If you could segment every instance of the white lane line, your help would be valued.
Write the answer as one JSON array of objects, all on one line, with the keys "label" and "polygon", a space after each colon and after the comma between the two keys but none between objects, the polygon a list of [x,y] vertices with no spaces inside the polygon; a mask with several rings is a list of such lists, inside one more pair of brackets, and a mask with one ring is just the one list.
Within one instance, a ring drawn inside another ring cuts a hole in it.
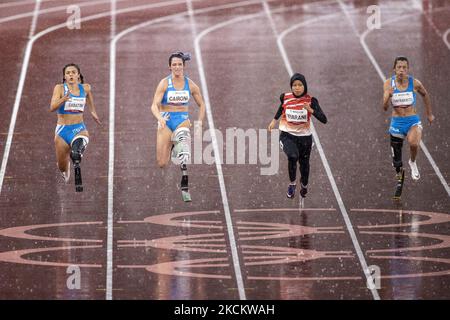
[{"label": "white lane line", "polygon": [[[34,42],[46,35],[50,33],[66,27],[66,23],[62,23],[48,28],[33,36],[27,44],[23,62],[15,100],[6,144],[0,170],[0,194],[1,194],[4,178],[14,131],[16,121],[21,99],[32,49]],[[155,8],[177,4],[182,4],[186,0],[179,0],[177,1],[167,1],[121,9],[116,11],[115,15]],[[113,184],[113,175],[109,170],[108,181],[108,225],[112,224],[112,197],[110,201],[110,193],[109,188],[112,188]],[[95,20],[111,16],[111,9],[107,12],[93,15],[81,18],[80,21],[83,22]],[[111,247],[112,243],[112,228],[107,237],[107,254],[111,254],[107,257],[112,263],[112,251]],[[112,271],[109,275],[107,270],[107,277],[112,277]],[[110,114],[110,118],[114,119],[114,114]],[[112,293],[112,282],[110,289]],[[114,123],[112,128],[114,129]]]},{"label": "white lane line", "polygon": [[110,29],[111,39],[113,39],[116,33],[116,12],[117,4],[116,6],[117,1],[121,1],[119,0],[111,0],[111,27]]},{"label": "white lane line", "polygon": [[[356,252],[360,263],[367,280],[367,283],[374,283],[374,282],[355,232],[342,198],[339,191],[324,151],[313,123],[311,123],[311,129],[315,143],[325,169],[339,207]],[[298,28],[312,22],[309,21],[302,22],[291,27],[280,34],[274,33],[277,39],[277,43],[286,68],[290,76],[292,76],[294,72],[283,44],[283,40],[286,35]],[[339,12],[312,19],[314,22],[339,16]],[[380,300],[379,294],[376,288],[371,288],[370,290],[374,299],[376,300]],[[267,7],[266,13],[270,20],[272,19],[270,9]],[[354,11],[361,11],[358,9]]]},{"label": "white lane line", "polygon": [[[242,300],[246,300],[246,295],[239,258],[236,241],[234,233],[233,224],[229,207],[222,167],[220,160],[220,155],[212,112],[205,72],[204,68],[200,42],[203,37],[209,33],[221,27],[225,23],[219,23],[203,31],[195,37],[194,43],[200,79],[206,108],[206,112],[213,146],[216,168],[218,174],[218,178],[221,191],[222,200],[230,245],[235,275],[239,293],[239,298]],[[243,17],[241,17],[231,20],[235,22],[241,21]],[[226,21],[225,24],[229,24]]]},{"label": "white lane line", "polygon": [[[115,120],[114,114],[115,110],[115,92],[116,70],[116,58],[117,42],[125,36],[141,28],[146,27],[161,22],[184,16],[189,15],[189,5],[188,7],[188,11],[158,18],[143,22],[128,28],[116,35],[112,40],[110,46],[110,99],[109,103],[110,111],[110,126]],[[251,5],[259,3],[259,0],[252,1],[244,1],[236,3],[222,5],[196,10],[198,14],[227,9]],[[113,203],[112,199],[113,185],[113,165],[109,167],[108,182],[108,208],[108,217],[113,216]],[[245,299],[245,294],[240,268],[235,278],[241,278],[241,281],[237,280],[239,293],[241,299]],[[110,163],[114,164],[114,137],[110,138]],[[227,208],[229,213],[228,202],[225,198],[224,203]],[[112,298],[112,293],[110,296],[107,289],[107,296]],[[111,240],[112,238],[112,230],[107,232],[111,234]],[[110,134],[114,131],[110,129]],[[240,281],[242,285],[238,285]],[[191,5],[191,11],[192,9],[192,3]],[[234,240],[234,235],[232,237]]]},{"label": "white lane line", "polygon": [[[28,67],[34,42],[46,35],[53,32],[67,27],[66,22],[52,26],[46,29],[33,36],[27,44],[24,57],[23,59],[21,72],[19,80],[12,114],[6,143],[0,171],[0,194],[1,194],[5,173],[14,132],[15,125],[19,108]],[[175,0],[173,1],[168,1],[151,4],[143,5],[121,9],[116,11],[116,15],[139,11],[175,4],[182,4],[186,0]],[[105,12],[81,18],[79,22],[85,22],[99,19],[109,17],[111,13],[109,9],[107,12]]]},{"label": "white lane line", "polygon": [[448,28],[444,34],[443,34],[442,38],[444,42],[447,46],[450,51],[450,43],[448,39],[449,38],[448,36],[450,33],[450,27],[449,30]]},{"label": "white lane line", "polygon": [[[450,28],[446,30],[443,34],[435,24],[432,19],[432,17],[428,14],[429,12],[434,13],[432,12],[437,12],[437,10],[434,10],[431,2],[429,8],[424,8],[422,3],[418,0],[414,0],[416,4],[417,2],[416,8],[422,12],[425,18],[431,27],[435,32],[443,41],[446,45],[449,50],[450,50],[450,44],[448,40],[448,35],[450,32]],[[442,8],[437,8],[440,9],[446,9],[446,7],[440,7]]]},{"label": "white lane line", "polygon": [[[204,69],[200,43],[203,37],[208,34],[219,29],[232,24],[243,21],[264,16],[264,11],[257,13],[238,17],[219,23],[204,30],[195,38],[195,48],[198,64],[199,73],[203,94],[205,100],[206,112],[209,126],[211,133],[211,137],[215,158],[216,169],[218,173],[218,177],[220,186],[228,234],[232,253],[232,257],[238,286],[239,294],[241,300],[246,300],[245,287],[243,281],[234,231],[226,190],[220,158],[220,156],[212,112],[205,72]],[[282,8],[278,11],[292,11],[292,8]]]},{"label": "white lane line", "polygon": [[198,32],[197,33],[197,28],[194,16],[194,11],[193,7],[192,2],[191,0],[186,0],[187,10],[188,8],[189,19],[191,27],[193,38],[195,38]]},{"label": "white lane line", "polygon": [[[112,62],[115,61],[115,51],[110,50],[110,81],[109,96],[110,100],[109,117],[109,146],[108,169],[108,202],[107,231],[107,257],[106,280],[106,300],[112,300],[113,298],[112,294],[113,282],[113,226],[114,222],[113,209],[113,188],[114,162],[115,130],[115,108],[111,108],[111,101],[115,101],[115,95],[116,91],[115,86],[115,67],[113,68]],[[116,0],[111,0],[111,20],[110,35],[111,39],[114,39],[116,31]]]},{"label": "white lane line", "polygon": [[[366,38],[373,30],[366,29],[362,35],[356,32],[356,35],[359,39],[362,46],[365,52],[372,64],[379,74],[380,78],[384,83],[386,77],[365,41]],[[450,197],[450,188],[436,163],[432,157],[423,141],[421,141],[420,146],[429,162],[433,168],[438,178],[443,186],[449,197]],[[420,12],[413,13],[394,18],[382,23],[383,26],[398,22],[418,15],[423,14]],[[450,9],[450,7],[445,7],[434,10],[434,12],[438,12]],[[346,10],[344,6],[343,10]]]},{"label": "white lane line", "polygon": [[36,0],[35,5],[34,13],[30,29],[29,36],[29,41],[28,41],[24,58],[24,62],[22,65],[20,77],[19,86],[16,92],[15,102],[13,107],[13,111],[11,117],[9,129],[4,151],[2,162],[0,169],[0,195],[1,193],[8,159],[12,143],[12,140],[16,121],[23,89],[24,81],[26,76],[33,40],[33,35],[35,31],[38,17],[39,14],[40,0]]},{"label": "white lane line", "polygon": [[[15,6],[19,6],[24,5],[31,4],[35,3],[35,0],[30,0],[28,1],[23,1],[9,2],[1,4],[0,3],[0,8],[3,8]],[[41,0],[41,2],[45,2],[50,1],[52,0]]]},{"label": "white lane line", "polygon": [[[0,24],[6,22],[18,20],[29,17],[33,17],[34,11],[30,11],[32,12],[28,12],[15,15],[9,16],[2,18],[0,18]],[[39,10],[39,15],[41,16],[44,14],[56,12],[64,10],[66,10],[68,6],[66,4],[65,6],[61,6],[49,8],[47,9]],[[94,1],[79,3],[74,3],[74,5],[76,5],[81,8],[81,7],[94,6],[99,4],[108,3],[111,1],[109,0],[100,0],[98,1]],[[116,0],[119,1],[127,1],[125,0]]]},{"label": "white lane line", "polygon": [[28,37],[29,41],[33,36],[34,34],[36,29],[37,21],[39,13],[40,6],[41,0],[36,0],[31,26],[30,31]]}]

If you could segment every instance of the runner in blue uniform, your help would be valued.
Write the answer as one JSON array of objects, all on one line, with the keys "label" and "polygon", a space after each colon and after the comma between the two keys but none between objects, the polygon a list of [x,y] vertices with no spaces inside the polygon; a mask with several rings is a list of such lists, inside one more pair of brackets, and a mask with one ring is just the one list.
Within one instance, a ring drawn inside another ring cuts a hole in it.
[{"label": "runner in blue uniform", "polygon": [[63,83],[55,86],[53,91],[53,95],[51,101],[50,112],[57,111],[57,125],[55,131],[55,144],[57,161],[57,165],[66,183],[70,177],[70,165],[69,156],[74,164],[76,174],[76,178],[77,191],[82,191],[80,167],[79,167],[83,153],[89,141],[89,134],[83,121],[83,112],[87,103],[92,116],[97,123],[101,124],[95,108],[90,84],[84,84],[83,76],[78,65],[74,64],[69,64],[63,67]]},{"label": "runner in blue uniform", "polygon": [[418,93],[423,97],[425,108],[427,118],[430,124],[434,121],[434,116],[432,112],[430,96],[425,88],[420,81],[409,75],[409,63],[407,57],[397,57],[394,62],[394,75],[385,81],[384,85],[383,108],[387,112],[390,102],[393,108],[391,121],[389,129],[393,163],[397,173],[398,186],[395,197],[399,198],[403,181],[404,173],[402,159],[402,148],[404,139],[407,139],[410,149],[410,154],[409,165],[411,169],[411,175],[413,180],[419,180],[420,176],[416,161],[423,129],[421,121],[416,109],[416,93]]},{"label": "runner in blue uniform", "polygon": [[171,74],[160,81],[156,89],[151,107],[151,111],[158,121],[157,142],[157,163],[162,168],[168,165],[171,158],[171,149],[172,151],[172,158],[180,163],[182,172],[181,188],[185,201],[190,201],[190,195],[187,194],[188,187],[187,164],[190,162],[191,150],[190,146],[191,140],[190,128],[191,124],[188,111],[191,99],[193,97],[200,109],[198,120],[196,124],[201,129],[205,113],[205,105],[199,87],[190,79],[184,75],[185,61],[190,60],[190,55],[182,52],[175,52],[169,56],[169,67]]}]

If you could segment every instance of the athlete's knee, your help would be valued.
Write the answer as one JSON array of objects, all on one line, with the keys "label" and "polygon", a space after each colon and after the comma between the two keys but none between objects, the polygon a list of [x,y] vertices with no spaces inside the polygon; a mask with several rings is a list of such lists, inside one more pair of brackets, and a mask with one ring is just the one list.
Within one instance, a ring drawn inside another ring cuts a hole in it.
[{"label": "athlete's knee", "polygon": [[392,155],[393,159],[393,167],[398,168],[402,167],[402,153],[403,139],[390,135],[390,139]]},{"label": "athlete's knee", "polygon": [[172,140],[174,144],[174,149],[175,153],[174,156],[181,164],[185,164],[189,163],[191,155],[191,137],[189,128],[185,127],[180,127],[175,130],[172,136]]},{"label": "athlete's knee", "polygon": [[288,161],[292,163],[295,163],[299,161],[299,159],[298,155],[297,155],[294,153],[290,154],[288,156]]},{"label": "athlete's knee", "polygon": [[168,162],[167,160],[159,159],[157,159],[157,164],[159,167],[160,168],[165,168],[167,166]]},{"label": "athlete's knee", "polygon": [[78,136],[71,144],[71,151],[70,156],[73,162],[76,163],[80,163],[82,159],[83,154],[89,142],[89,138],[85,136]]},{"label": "athlete's knee", "polygon": [[286,146],[284,149],[284,151],[287,157],[289,162],[298,162],[299,160],[299,153],[297,149],[293,147],[289,146]]},{"label": "athlete's knee", "polygon": [[416,139],[412,139],[408,141],[410,147],[414,148],[418,148],[420,144],[420,140]]}]

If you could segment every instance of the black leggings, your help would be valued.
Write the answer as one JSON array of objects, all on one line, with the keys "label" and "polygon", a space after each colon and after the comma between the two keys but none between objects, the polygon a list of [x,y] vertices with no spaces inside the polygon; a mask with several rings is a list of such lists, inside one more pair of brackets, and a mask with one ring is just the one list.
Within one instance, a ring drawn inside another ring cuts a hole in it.
[{"label": "black leggings", "polygon": [[288,157],[288,165],[289,177],[291,182],[296,182],[296,177],[297,161],[300,163],[301,182],[304,186],[308,185],[309,172],[310,166],[309,162],[312,145],[312,135],[306,136],[295,136],[286,132],[281,131],[280,136],[280,145],[282,149]]}]

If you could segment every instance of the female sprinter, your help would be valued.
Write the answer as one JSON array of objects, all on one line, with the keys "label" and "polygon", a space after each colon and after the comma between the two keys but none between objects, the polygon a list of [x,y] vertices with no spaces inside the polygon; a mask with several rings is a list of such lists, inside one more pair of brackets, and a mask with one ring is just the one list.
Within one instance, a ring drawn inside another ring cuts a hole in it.
[{"label": "female sprinter", "polygon": [[404,178],[404,171],[402,167],[402,152],[403,140],[406,138],[409,144],[410,150],[410,154],[409,165],[411,169],[411,175],[413,180],[419,180],[420,176],[416,163],[416,159],[422,135],[422,126],[421,121],[415,107],[417,91],[423,97],[428,120],[430,124],[434,121],[434,117],[432,113],[430,96],[420,81],[409,75],[409,63],[407,58],[401,56],[395,58],[393,69],[395,74],[384,82],[383,109],[387,112],[390,100],[393,108],[391,122],[389,129],[393,163],[397,173],[397,186],[394,199],[398,199],[401,194]]},{"label": "female sprinter", "polygon": [[182,52],[175,52],[170,55],[169,60],[169,67],[171,74],[160,81],[156,89],[151,107],[151,111],[158,121],[157,140],[157,162],[160,168],[167,166],[171,157],[171,151],[173,148],[173,153],[172,158],[176,159],[180,162],[182,173],[181,186],[183,201],[191,201],[188,186],[187,163],[189,162],[191,150],[190,146],[191,142],[190,127],[191,125],[188,110],[192,96],[200,109],[197,125],[201,128],[205,113],[205,105],[199,87],[190,79],[184,75],[185,61],[190,60],[190,55]]},{"label": "female sprinter", "polygon": [[311,115],[314,115],[321,123],[327,123],[327,118],[321,109],[317,99],[307,94],[307,85],[305,77],[302,74],[296,73],[290,79],[291,92],[281,94],[280,99],[280,105],[274,118],[269,125],[268,130],[271,131],[275,126],[277,120],[281,117],[279,128],[281,132],[280,135],[280,145],[282,149],[286,154],[288,158],[288,169],[290,182],[287,193],[287,198],[292,198],[295,196],[297,161],[300,163],[301,183],[300,194],[302,198],[306,198],[310,167],[309,162],[312,145],[312,133],[310,129]]},{"label": "female sprinter", "polygon": [[92,116],[97,123],[101,124],[96,112],[90,84],[84,84],[83,76],[78,65],[74,64],[69,64],[63,67],[63,83],[55,86],[51,101],[50,112],[57,111],[57,125],[55,131],[55,144],[57,161],[57,165],[66,183],[70,180],[70,166],[69,155],[74,164],[75,172],[75,183],[77,192],[83,191],[81,176],[80,164],[83,153],[89,141],[89,135],[83,120],[83,114],[86,103],[88,105]]}]

